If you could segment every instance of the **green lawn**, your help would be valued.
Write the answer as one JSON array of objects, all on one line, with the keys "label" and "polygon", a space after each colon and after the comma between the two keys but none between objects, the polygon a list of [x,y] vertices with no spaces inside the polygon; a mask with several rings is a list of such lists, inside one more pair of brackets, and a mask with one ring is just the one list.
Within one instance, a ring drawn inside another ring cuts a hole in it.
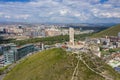
[{"label": "green lawn", "polygon": [[92,37],[99,37],[112,36],[117,36],[118,34],[119,31],[120,33],[120,24],[115,26],[114,26],[102,31],[91,36]]},{"label": "green lawn", "polygon": [[[39,53],[37,53],[24,60],[9,72],[4,79],[5,80],[70,80],[72,76],[73,72],[77,62],[76,55],[72,54],[67,54],[67,52],[60,48],[56,48],[54,49],[46,50]],[[79,62],[78,80],[105,80],[104,78],[99,75],[98,75],[90,70],[84,65],[82,61]],[[119,77],[117,76],[116,76],[117,78]]]}]

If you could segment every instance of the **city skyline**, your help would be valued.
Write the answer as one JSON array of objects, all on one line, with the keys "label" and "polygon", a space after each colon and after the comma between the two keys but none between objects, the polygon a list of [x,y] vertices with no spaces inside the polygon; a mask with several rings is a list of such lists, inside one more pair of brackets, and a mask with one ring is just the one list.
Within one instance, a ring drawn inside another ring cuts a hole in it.
[{"label": "city skyline", "polygon": [[0,22],[32,22],[43,23],[47,22],[54,23],[119,23],[120,21],[120,5],[119,7],[120,1],[118,0],[0,0]]}]

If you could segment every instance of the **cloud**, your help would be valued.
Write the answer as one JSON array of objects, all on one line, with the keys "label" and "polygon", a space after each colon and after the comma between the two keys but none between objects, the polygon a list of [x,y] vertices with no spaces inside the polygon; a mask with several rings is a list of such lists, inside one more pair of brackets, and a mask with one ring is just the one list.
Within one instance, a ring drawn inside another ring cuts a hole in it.
[{"label": "cloud", "polygon": [[6,17],[4,18],[10,19],[12,17],[7,15],[3,17]]},{"label": "cloud", "polygon": [[65,9],[67,10],[64,9],[62,10],[60,10],[60,14],[63,15],[67,15],[65,14],[69,13],[69,10]]},{"label": "cloud", "polygon": [[98,15],[104,18],[120,18],[120,13],[112,12],[111,13],[107,12],[102,12],[104,13],[101,13]]},{"label": "cloud", "polygon": [[0,17],[3,17],[1,16],[5,13],[0,12]]},{"label": "cloud", "polygon": [[105,3],[107,4],[111,4],[111,5],[120,7],[120,0],[109,0]]},{"label": "cloud", "polygon": [[[0,3],[0,10],[1,8],[0,17],[1,17],[0,20],[5,19],[18,20],[19,18],[22,22],[23,21],[40,22],[40,21],[43,22],[43,21],[46,22],[69,22],[67,21],[74,22],[90,22],[95,20],[101,22],[103,22],[103,18],[104,20],[106,17],[107,21],[105,22],[108,22],[114,18],[114,21],[120,21],[120,6],[118,5],[120,2],[119,0],[110,0],[106,1],[103,3],[100,2],[100,0],[32,0],[29,2],[10,2]],[[97,19],[99,20],[96,20]]]},{"label": "cloud", "polygon": [[103,18],[120,18],[120,12],[118,11],[113,11],[115,10],[110,11],[106,10],[94,9],[90,10],[92,11],[94,16],[96,17]]},{"label": "cloud", "polygon": [[26,19],[30,17],[30,15],[26,14],[22,15],[15,15],[14,18],[19,19]]}]

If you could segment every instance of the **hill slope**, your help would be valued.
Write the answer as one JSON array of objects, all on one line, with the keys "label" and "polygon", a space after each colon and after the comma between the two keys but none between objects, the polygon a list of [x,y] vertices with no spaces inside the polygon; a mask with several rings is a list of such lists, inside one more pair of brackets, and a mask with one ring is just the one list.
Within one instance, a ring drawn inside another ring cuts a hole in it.
[{"label": "hill slope", "polygon": [[[25,60],[23,61],[19,64],[7,74],[7,76],[3,79],[6,80],[71,80],[72,75],[77,62],[77,59],[75,58],[75,54],[68,54],[62,49],[51,49],[49,50],[48,50],[35,54],[31,56]],[[78,80],[105,80],[104,78],[94,72],[93,72],[85,66],[81,60],[79,63]],[[115,80],[119,80],[120,78],[118,79],[118,73],[117,75],[113,69],[112,72],[109,73],[113,73],[113,76],[117,78]],[[111,67],[110,69],[112,69]]]},{"label": "hill slope", "polygon": [[118,25],[117,25],[107,29],[93,35],[92,37],[96,37],[109,36],[117,36],[118,34],[119,31],[120,33],[120,24]]}]

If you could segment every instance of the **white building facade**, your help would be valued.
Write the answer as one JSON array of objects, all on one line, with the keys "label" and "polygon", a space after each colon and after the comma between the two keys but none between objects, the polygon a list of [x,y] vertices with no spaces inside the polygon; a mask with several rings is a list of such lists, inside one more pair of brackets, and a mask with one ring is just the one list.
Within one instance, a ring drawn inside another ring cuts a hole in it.
[{"label": "white building facade", "polygon": [[70,45],[74,45],[74,28],[69,28],[69,39]]}]

